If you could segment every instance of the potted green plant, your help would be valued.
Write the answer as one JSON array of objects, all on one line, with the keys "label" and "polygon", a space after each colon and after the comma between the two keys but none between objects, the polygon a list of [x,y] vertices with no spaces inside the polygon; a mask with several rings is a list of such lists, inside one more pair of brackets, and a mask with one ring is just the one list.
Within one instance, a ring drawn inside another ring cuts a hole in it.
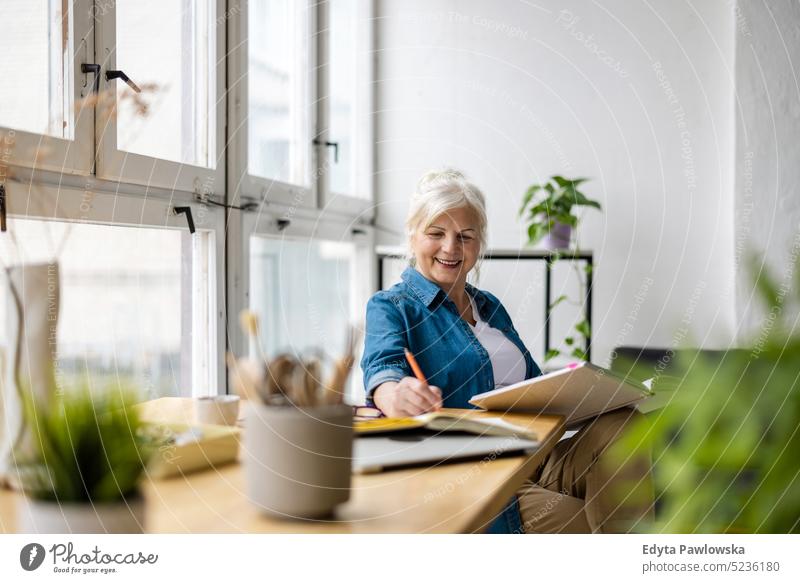
[{"label": "potted green plant", "polygon": [[[543,238],[545,248],[554,252],[551,260],[554,264],[560,257],[558,252],[569,248],[572,230],[578,227],[579,218],[572,212],[574,207],[587,206],[602,210],[599,203],[586,197],[578,188],[587,178],[568,179],[556,174],[544,183],[531,185],[525,193],[519,214],[527,228],[529,246],[537,245]],[[590,332],[589,323],[585,318],[574,325],[574,332],[564,338],[564,342],[572,357],[582,360],[586,360]],[[576,306],[582,305],[570,300],[567,295],[561,295],[550,304],[549,309],[553,310],[564,301]],[[561,349],[552,348],[544,355],[545,363],[563,354]],[[592,269],[588,263],[584,268],[587,273]],[[573,267],[577,269],[577,264],[573,263]],[[577,278],[582,281],[579,273]]]},{"label": "potted green plant", "polygon": [[[795,288],[795,297],[785,293],[787,281],[779,287],[759,269],[758,287],[766,307],[764,323],[748,348],[713,354],[706,351],[680,351],[670,367],[667,379],[672,395],[664,408],[650,413],[621,439],[616,452],[624,458],[640,447],[650,451],[654,461],[653,467],[658,503],[655,523],[639,526],[654,532],[687,533],[800,533],[800,494],[797,453],[800,448],[800,392],[797,382],[800,375],[800,335],[797,330],[795,309],[787,309],[800,301],[800,292]],[[658,365],[652,385],[658,395],[662,366]]]},{"label": "potted green plant", "polygon": [[583,178],[569,179],[556,175],[541,184],[533,184],[526,191],[519,212],[520,217],[524,216],[527,227],[529,245],[534,245],[544,238],[544,246],[549,250],[567,249],[570,243],[572,229],[577,229],[579,218],[572,212],[574,207],[587,206],[602,210],[599,203],[588,198],[578,190],[578,186],[589,179]]},{"label": "potted green plant", "polygon": [[108,390],[93,395],[87,387],[69,389],[62,395],[45,403],[25,399],[25,420],[33,435],[33,449],[22,453],[17,458],[18,480],[24,494],[18,514],[20,532],[59,533],[142,533],[144,521],[144,501],[140,493],[139,484],[153,449],[134,407],[134,395],[128,391]]}]

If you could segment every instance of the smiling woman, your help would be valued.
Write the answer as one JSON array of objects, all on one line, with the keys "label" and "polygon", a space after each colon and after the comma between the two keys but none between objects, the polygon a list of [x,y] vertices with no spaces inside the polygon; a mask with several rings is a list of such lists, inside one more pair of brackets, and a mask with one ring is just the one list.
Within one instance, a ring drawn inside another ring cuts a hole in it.
[{"label": "smiling woman", "polygon": [[[476,394],[538,376],[541,372],[514,327],[511,318],[498,298],[467,283],[468,273],[477,272],[486,243],[487,224],[484,195],[458,171],[447,170],[425,174],[412,197],[407,222],[409,266],[402,274],[402,282],[373,296],[367,304],[365,346],[361,364],[367,397],[388,416],[412,416],[443,407],[470,408],[469,400]],[[571,438],[563,440],[487,529],[492,533],[624,531],[649,514],[652,497],[649,476],[649,461],[632,457],[617,466],[603,455],[625,425],[637,416],[636,411],[624,410],[600,416]],[[404,356],[406,348],[413,353],[426,380],[415,378]],[[638,485],[637,494],[620,503],[617,499],[620,483]]]}]

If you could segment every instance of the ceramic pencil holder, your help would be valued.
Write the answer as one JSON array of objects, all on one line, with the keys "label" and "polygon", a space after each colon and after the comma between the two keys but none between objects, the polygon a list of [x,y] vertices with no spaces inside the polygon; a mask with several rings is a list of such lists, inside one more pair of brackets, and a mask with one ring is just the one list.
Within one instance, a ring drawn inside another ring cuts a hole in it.
[{"label": "ceramic pencil holder", "polygon": [[352,408],[348,405],[341,404],[312,407],[270,406],[250,401],[245,420],[243,461],[248,497],[265,514],[288,519],[319,518],[330,515],[338,505],[348,500],[350,496],[353,441]]}]

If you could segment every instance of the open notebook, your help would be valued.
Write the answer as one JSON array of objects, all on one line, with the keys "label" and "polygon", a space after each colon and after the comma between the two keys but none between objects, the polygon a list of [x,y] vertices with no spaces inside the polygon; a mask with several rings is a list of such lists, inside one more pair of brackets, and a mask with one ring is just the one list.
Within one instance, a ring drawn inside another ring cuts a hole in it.
[{"label": "open notebook", "polygon": [[589,418],[624,407],[637,404],[653,395],[644,385],[603,368],[584,362],[571,365],[566,368],[515,384],[476,395],[469,402],[477,407],[494,411],[531,411],[565,416],[567,427],[576,425]]},{"label": "open notebook", "polygon": [[478,418],[467,412],[433,412],[411,417],[383,418],[364,420],[354,420],[354,429],[357,435],[379,434],[418,429],[426,429],[439,432],[454,431],[466,432],[478,435],[501,437],[516,437],[526,439],[536,439],[535,432],[526,427],[514,424],[499,418]]}]

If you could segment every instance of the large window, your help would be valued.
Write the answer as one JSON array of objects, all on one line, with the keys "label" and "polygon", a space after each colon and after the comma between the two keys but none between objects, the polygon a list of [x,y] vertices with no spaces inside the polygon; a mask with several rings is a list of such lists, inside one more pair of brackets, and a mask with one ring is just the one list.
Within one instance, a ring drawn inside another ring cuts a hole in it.
[{"label": "large window", "polygon": [[371,211],[372,158],[371,85],[371,2],[351,0],[251,0],[236,16],[232,28],[244,34],[243,42],[232,50],[232,100],[235,105],[231,110],[233,155],[229,158],[235,198],[242,197],[295,208],[312,208],[354,214]]},{"label": "large window", "polygon": [[[73,205],[58,205],[56,219],[40,217],[8,219],[8,233],[0,237],[0,255],[4,266],[58,261],[60,280],[60,303],[57,345],[59,382],[68,388],[89,377],[93,386],[117,382],[139,390],[143,398],[198,395],[217,392],[220,388],[217,362],[218,322],[215,318],[217,291],[213,273],[218,263],[215,241],[220,224],[218,217],[198,215],[195,235],[188,232],[181,217],[164,218],[169,203],[98,194]],[[12,339],[7,336],[8,306],[4,301],[0,318],[0,347],[7,349]],[[61,191],[65,198],[74,193]]]},{"label": "large window", "polygon": [[72,138],[74,133],[72,110],[73,98],[70,92],[72,67],[70,60],[72,41],[71,12],[62,13],[62,2],[19,0],[4,0],[0,9],[0,21],[5,23],[0,40],[0,70],[4,72],[3,82],[0,86],[0,125],[10,128],[62,138]]},{"label": "large window", "polygon": [[371,101],[371,18],[370,3],[356,0],[325,0],[322,5],[327,21],[326,34],[328,51],[320,69],[325,73],[322,83],[324,89],[321,101],[322,132],[328,144],[323,157],[327,180],[325,191],[325,203],[340,208],[360,209],[364,207],[352,199],[370,200],[371,194],[371,151],[372,144]]},{"label": "large window", "polygon": [[137,83],[145,84],[148,110],[143,116],[138,102],[126,97],[132,90],[125,82],[117,82],[116,89],[118,108],[117,140],[119,149],[155,158],[209,168],[216,167],[215,142],[215,107],[216,95],[214,79],[215,39],[210,22],[214,22],[213,1],[175,0],[168,2],[161,0],[118,0],[116,4],[116,66]]},{"label": "large window", "polygon": [[[0,4],[0,66],[5,74],[0,91],[0,181],[8,211],[8,233],[0,233],[3,264],[57,258],[61,266],[63,299],[59,332],[59,371],[70,381],[86,374],[100,381],[113,378],[139,386],[146,396],[208,394],[226,390],[224,360],[226,348],[240,354],[245,341],[235,318],[241,308],[253,305],[271,325],[265,345],[305,350],[317,339],[314,331],[325,331],[332,354],[344,338],[344,323],[359,317],[371,289],[371,191],[371,1],[255,0],[3,0]],[[303,255],[308,271],[295,272]],[[308,321],[310,306],[319,311]]]},{"label": "large window", "polygon": [[303,2],[287,2],[280,0],[253,0],[249,3],[248,40],[249,99],[248,104],[248,165],[252,174],[268,179],[305,186],[308,182],[308,164],[310,137],[308,129],[308,83],[310,76],[308,72],[309,38],[308,33],[309,6]]},{"label": "large window", "polygon": [[91,93],[91,83],[87,86],[86,77],[80,73],[80,63],[94,55],[94,45],[89,12],[91,2],[84,0],[65,2],[58,0],[3,0],[0,4],[0,69],[3,73],[0,93],[0,142],[3,146],[4,160],[16,165],[56,171],[62,173],[88,174],[91,170],[93,156],[92,111],[85,111],[80,107],[82,99]]},{"label": "large window", "polygon": [[110,107],[97,108],[96,126],[99,156],[96,173],[102,178],[190,192],[221,194],[223,190],[223,145],[224,83],[225,77],[223,4],[212,0],[118,0],[100,7],[98,21],[103,73],[100,88],[111,92]]},{"label": "large window", "polygon": [[[279,232],[271,218],[263,217],[248,217],[243,248],[248,262],[247,306],[259,316],[261,344],[251,356],[271,358],[280,353],[287,353],[299,358],[321,355],[328,364],[342,355],[349,325],[362,326],[364,307],[373,290],[374,282],[369,275],[372,264],[371,237],[368,231],[343,223],[329,223],[325,226],[315,225],[311,222],[296,221]],[[356,370],[352,376],[349,391],[350,400],[356,402],[363,396],[360,373]]]}]

